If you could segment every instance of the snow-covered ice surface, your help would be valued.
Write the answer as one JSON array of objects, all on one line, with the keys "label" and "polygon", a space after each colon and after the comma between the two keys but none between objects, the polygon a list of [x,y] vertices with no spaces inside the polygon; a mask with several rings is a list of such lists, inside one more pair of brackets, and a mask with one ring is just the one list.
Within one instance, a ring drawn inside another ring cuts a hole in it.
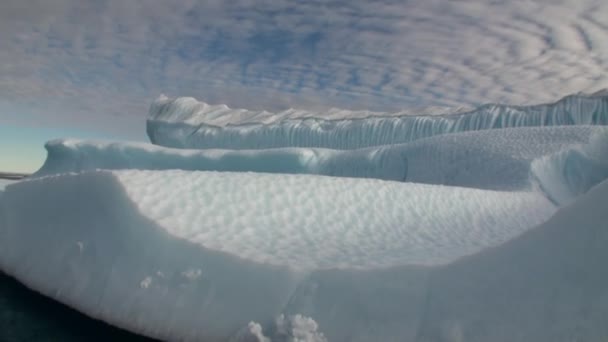
[{"label": "snow-covered ice surface", "polygon": [[[208,107],[191,99],[159,99],[153,106],[149,127],[164,146],[217,146],[230,149],[177,149],[144,144],[58,140],[47,143],[48,159],[38,173],[0,191],[0,268],[32,288],[96,318],[144,335],[170,340],[217,341],[604,341],[608,336],[608,273],[602,263],[607,259],[608,227],[608,138],[606,97],[571,96],[555,104],[532,107],[487,107],[468,113],[427,117],[399,115],[366,118],[367,113],[333,112],[325,122],[302,111],[277,115]],[[197,128],[184,135],[183,125]]]},{"label": "snow-covered ice surface", "polygon": [[348,149],[407,142],[422,138],[440,134],[489,129],[517,127],[598,124],[608,124],[608,96],[600,94],[596,96],[572,95],[551,104],[525,106],[485,105],[469,112],[446,115],[446,109],[438,110],[439,115],[429,115],[425,110],[420,113],[405,112],[391,113],[355,112],[343,110],[335,110],[323,113],[289,110],[280,113],[256,112],[240,109],[231,109],[224,105],[212,106],[192,98],[170,99],[164,96],[159,97],[150,107],[150,116],[147,122],[147,133],[152,143],[170,147],[187,148],[215,148],[248,149],[283,147],[320,147],[340,149]]},{"label": "snow-covered ice surface", "polygon": [[[601,329],[608,306],[596,304],[596,296],[576,302],[587,286],[605,296],[605,288],[589,282],[607,278],[602,268],[578,270],[579,262],[600,262],[606,259],[588,255],[585,246],[605,255],[603,242],[608,241],[604,203],[608,187],[604,182],[597,190],[544,225],[541,234],[532,230],[533,239],[525,238],[526,253],[521,254],[520,242],[509,242],[498,249],[508,256],[488,258],[494,262],[476,269],[478,254],[446,266],[436,266],[466,252],[473,252],[500,240],[495,235],[531,227],[546,219],[553,207],[543,199],[485,191],[414,185],[409,193],[407,184],[385,182],[396,190],[370,186],[363,197],[358,197],[358,190],[331,185],[345,191],[340,198],[314,196],[306,206],[306,189],[267,215],[280,227],[260,227],[250,220],[264,221],[265,201],[275,203],[288,197],[253,199],[254,203],[245,203],[256,182],[243,189],[233,181],[276,176],[269,175],[167,171],[99,171],[29,180],[8,187],[1,205],[0,260],[2,268],[33,288],[96,317],[143,334],[168,339],[219,339],[228,337],[253,320],[268,328],[280,314],[312,316],[329,340],[409,340],[447,329],[446,334],[492,334],[498,338],[502,327],[517,329],[523,341],[529,336],[548,337],[534,340],[557,341],[544,319],[577,314],[556,304],[547,309],[545,305],[565,295],[576,310],[592,309],[589,319],[578,318],[585,329],[577,330],[578,325],[558,321],[554,324],[570,334],[591,334],[590,329]],[[493,306],[483,303],[493,292],[506,297],[509,292],[534,312],[549,309],[520,327],[517,306],[508,307],[513,315],[488,313]],[[414,221],[427,229],[387,231],[383,225],[404,208],[409,215],[395,229]],[[324,221],[298,233],[293,227],[306,227],[307,214],[315,214],[318,210],[331,215]],[[277,178],[308,180],[309,190],[333,179],[319,176],[292,175]],[[215,202],[211,208],[201,211],[202,193],[190,190],[207,187],[212,194],[205,200]],[[243,190],[227,192],[223,201],[213,194],[221,184]],[[322,223],[341,230],[353,224],[359,229],[334,236]],[[515,271],[528,263],[529,255],[538,272]],[[577,278],[585,282],[576,294],[565,291],[577,285]],[[414,198],[402,204],[399,189]],[[219,228],[236,229],[237,235],[218,233]],[[508,278],[509,289],[503,289],[498,274]],[[388,207],[377,198],[396,196]],[[451,269],[459,267],[469,267],[463,276]],[[527,292],[528,285],[545,286],[549,294],[536,287]],[[359,183],[383,181],[337,179]],[[545,284],[546,272],[556,281]],[[482,326],[476,323],[480,315],[487,319]],[[280,183],[266,194],[289,185]],[[358,218],[372,226],[357,225]],[[518,278],[509,279],[509,272],[515,272]],[[446,275],[454,272],[456,283]],[[330,203],[313,203],[324,198]],[[453,290],[453,297],[441,295]],[[578,245],[573,253],[569,244]],[[430,340],[454,340],[449,337]],[[342,206],[359,202],[363,205]]]},{"label": "snow-covered ice surface", "polygon": [[3,269],[42,292],[114,324],[157,337],[199,339],[228,336],[250,320],[267,323],[282,312],[303,280],[308,279],[312,273],[331,270],[327,274],[378,272],[383,268],[442,264],[504,241],[546,220],[556,208],[539,194],[501,193],[463,188],[305,175],[284,175],[171,171],[98,171],[72,175],[68,174],[25,181],[7,187],[2,202],[3,229],[0,238],[0,260]]},{"label": "snow-covered ice surface", "polygon": [[427,264],[444,263],[463,255],[508,239],[514,235],[547,219],[555,209],[541,194],[487,191],[465,188],[338,178],[286,175],[214,173],[124,171],[115,174],[131,200],[135,202],[142,214],[163,226],[173,235],[214,250],[224,251],[252,261],[308,269],[386,267],[401,264]]}]

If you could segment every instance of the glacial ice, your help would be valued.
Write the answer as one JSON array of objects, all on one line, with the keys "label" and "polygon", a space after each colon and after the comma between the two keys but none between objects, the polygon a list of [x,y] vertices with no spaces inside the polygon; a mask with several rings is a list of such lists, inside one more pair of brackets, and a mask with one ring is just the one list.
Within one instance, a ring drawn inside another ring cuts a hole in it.
[{"label": "glacial ice", "polygon": [[575,125],[608,125],[608,96],[600,96],[574,95],[566,97],[555,103],[531,106],[486,105],[465,113],[445,114],[445,110],[441,111],[442,115],[418,115],[414,112],[380,113],[332,110],[325,113],[301,111],[291,109],[279,113],[257,112],[240,109],[231,109],[224,105],[212,106],[192,98],[170,99],[164,96],[159,97],[150,107],[150,115],[147,122],[147,132],[152,143],[168,147],[193,148],[259,149],[281,147],[320,147],[336,149],[350,149],[409,142],[422,138],[440,134],[479,130],[517,127]]}]

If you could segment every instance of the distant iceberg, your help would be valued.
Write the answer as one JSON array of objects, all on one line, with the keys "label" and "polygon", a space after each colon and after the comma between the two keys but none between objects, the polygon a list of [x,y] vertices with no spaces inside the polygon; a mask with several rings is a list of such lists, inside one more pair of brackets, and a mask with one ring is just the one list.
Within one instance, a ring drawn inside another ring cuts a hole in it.
[{"label": "distant iceberg", "polygon": [[187,148],[257,149],[283,147],[319,147],[337,149],[350,149],[409,142],[422,138],[448,133],[503,128],[572,125],[608,125],[608,96],[598,95],[571,95],[551,104],[529,106],[485,105],[466,113],[445,114],[445,109],[438,112],[442,115],[419,115],[415,112],[380,113],[333,110],[326,112],[311,112],[292,109],[277,113],[262,111],[258,112],[241,109],[231,109],[224,105],[212,106],[192,98],[182,98],[170,99],[162,95],[151,105],[147,126],[147,133],[152,143],[168,147]]}]

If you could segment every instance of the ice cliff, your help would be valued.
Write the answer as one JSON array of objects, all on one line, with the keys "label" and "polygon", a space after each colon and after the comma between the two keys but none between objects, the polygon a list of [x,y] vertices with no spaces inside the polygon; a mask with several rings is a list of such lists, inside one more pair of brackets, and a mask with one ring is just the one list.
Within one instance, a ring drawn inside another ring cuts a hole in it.
[{"label": "ice cliff", "polygon": [[224,105],[212,106],[192,98],[182,98],[170,99],[161,95],[151,106],[146,130],[152,143],[168,147],[193,148],[257,149],[281,147],[320,147],[336,149],[351,149],[374,146],[409,142],[422,138],[448,133],[503,128],[572,125],[608,125],[608,96],[600,96],[571,95],[551,104],[528,106],[484,105],[470,112],[449,114],[442,110],[440,115],[418,115],[414,112],[380,113],[332,110],[325,113],[290,110],[277,113],[251,111],[240,109],[231,109]]}]

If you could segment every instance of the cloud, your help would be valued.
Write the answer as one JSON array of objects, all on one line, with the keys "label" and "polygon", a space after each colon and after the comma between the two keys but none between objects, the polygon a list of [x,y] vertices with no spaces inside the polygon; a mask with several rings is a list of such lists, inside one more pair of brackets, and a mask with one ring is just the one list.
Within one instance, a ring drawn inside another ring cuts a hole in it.
[{"label": "cloud", "polygon": [[[276,110],[290,106],[320,108],[335,107],[386,110],[433,105],[474,105],[490,102],[524,104],[551,101],[570,93],[608,87],[608,7],[608,3],[596,0],[525,0],[503,1],[481,0],[451,1],[432,0],[402,1],[293,1],[283,0],[247,1],[208,1],[114,0],[87,2],[72,0],[9,0],[0,4],[0,100],[36,111],[40,120],[118,130],[132,130],[142,126],[149,102],[162,92],[172,96],[189,95],[211,103],[225,103],[233,107]],[[1,112],[0,121],[18,114]]]}]

